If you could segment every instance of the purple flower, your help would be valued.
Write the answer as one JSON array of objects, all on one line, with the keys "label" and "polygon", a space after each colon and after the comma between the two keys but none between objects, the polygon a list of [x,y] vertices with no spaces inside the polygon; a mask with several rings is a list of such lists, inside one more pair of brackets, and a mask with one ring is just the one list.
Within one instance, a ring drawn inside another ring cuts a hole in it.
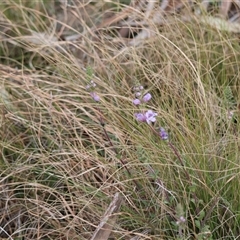
[{"label": "purple flower", "polygon": [[134,114],[137,120],[143,122],[147,121],[146,120],[146,118],[145,113],[136,113]]},{"label": "purple flower", "polygon": [[184,223],[186,220],[182,215],[179,219],[180,221]]},{"label": "purple flower", "polygon": [[142,85],[138,86],[133,87],[133,90],[136,91],[140,91],[144,89]]},{"label": "purple flower", "polygon": [[168,134],[162,126],[160,129],[160,130],[159,134],[162,140],[167,140],[168,138]]},{"label": "purple flower", "polygon": [[91,87],[96,87],[96,83],[92,80],[91,79],[90,84],[93,86]]},{"label": "purple flower", "polygon": [[146,111],[148,112],[142,113],[136,113],[135,116],[137,120],[143,122],[147,122],[149,125],[151,122],[155,122],[156,120],[157,113],[156,113],[151,110]]},{"label": "purple flower", "polygon": [[151,122],[155,122],[156,120],[157,113],[156,113],[151,110],[149,110],[145,113],[146,121],[149,125]]},{"label": "purple flower", "polygon": [[144,95],[143,100],[144,102],[148,102],[152,97],[150,93],[146,93],[148,94]]},{"label": "purple flower", "polygon": [[137,87],[133,87],[134,92],[135,91],[139,91],[139,88]]},{"label": "purple flower", "polygon": [[136,97],[140,97],[141,95],[141,93],[140,92],[136,92],[135,95]]},{"label": "purple flower", "polygon": [[91,96],[94,100],[95,101],[97,102],[100,101],[100,97],[94,92],[91,92],[90,94]]},{"label": "purple flower", "polygon": [[89,84],[86,86],[86,90],[90,89],[91,88],[95,88],[96,86],[96,84],[92,79]]},{"label": "purple flower", "polygon": [[138,105],[141,104],[141,101],[138,99],[134,99],[133,102],[134,105]]},{"label": "purple flower", "polygon": [[182,216],[181,215],[179,219],[176,223],[177,225],[184,224],[186,221],[186,219]]}]

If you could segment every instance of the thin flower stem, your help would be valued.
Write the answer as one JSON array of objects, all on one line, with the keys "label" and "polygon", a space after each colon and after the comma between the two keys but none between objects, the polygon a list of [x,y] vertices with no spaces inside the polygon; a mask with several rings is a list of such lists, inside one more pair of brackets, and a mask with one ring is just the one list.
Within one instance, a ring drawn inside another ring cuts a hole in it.
[{"label": "thin flower stem", "polygon": [[189,182],[190,182],[192,185],[190,176],[189,174],[185,168],[185,166],[182,160],[180,155],[174,145],[169,141],[168,143],[170,147],[171,148],[178,159],[180,163],[184,169],[185,174]]},{"label": "thin flower stem", "polygon": [[[106,130],[104,121],[103,119],[101,110],[98,107],[97,109],[99,113],[99,121],[103,129],[105,135],[109,143],[113,149],[116,154],[118,154],[117,150],[111,140],[109,136],[109,135]],[[130,176],[132,175],[129,169],[125,164],[121,158],[119,158],[120,161],[123,167],[125,168],[129,175]],[[141,189],[140,185],[135,181],[137,180],[132,179],[138,190]]]},{"label": "thin flower stem", "polygon": [[[169,146],[172,150],[176,156],[180,163],[183,168],[184,171],[187,179],[190,185],[193,186],[193,184],[191,180],[191,178],[189,174],[185,168],[185,166],[181,157],[178,151],[174,145],[169,141],[168,140],[168,144]],[[197,196],[195,192],[193,192],[193,197],[196,203],[198,202],[198,200]],[[151,130],[158,136],[159,136],[159,133],[151,126],[150,125]],[[196,207],[196,214],[198,214],[200,210],[199,211],[199,207]]]},{"label": "thin flower stem", "polygon": [[[169,141],[168,142],[168,143],[170,147],[176,156],[179,161],[181,165],[184,169],[185,174],[190,183],[191,183],[191,180],[189,175],[185,168],[185,167],[180,155],[174,145]],[[159,136],[159,133],[151,126],[150,125],[151,130],[158,136]]]}]

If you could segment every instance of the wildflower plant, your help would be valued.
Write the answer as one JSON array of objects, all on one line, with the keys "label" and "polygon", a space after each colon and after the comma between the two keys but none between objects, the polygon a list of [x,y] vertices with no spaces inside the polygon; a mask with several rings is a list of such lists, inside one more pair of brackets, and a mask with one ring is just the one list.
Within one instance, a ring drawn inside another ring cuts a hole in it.
[{"label": "wildflower plant", "polygon": [[[105,123],[102,116],[103,116],[103,114],[100,109],[100,108],[97,107],[97,110],[99,114],[98,118],[99,120],[99,122],[102,127],[104,134],[113,150],[116,154],[117,156],[118,154],[117,148],[114,145],[105,127]],[[85,88],[86,88],[87,91],[90,91],[90,95],[95,102],[100,102],[100,98],[95,89],[97,87],[96,83],[92,80],[90,80],[89,84],[87,84]],[[123,161],[120,155],[119,160],[121,164],[126,170],[129,176],[131,176],[131,173],[129,169]],[[134,180],[133,181],[134,183],[136,188],[139,189],[140,189],[140,185]],[[87,70],[87,74],[89,72],[88,68]],[[92,76],[92,73],[91,74]]]},{"label": "wildflower plant", "polygon": [[[0,5],[1,19],[0,110],[0,123],[1,204],[0,239],[91,239],[96,228],[101,233],[108,231],[113,239],[134,239],[140,236],[144,239],[239,239],[240,228],[239,159],[240,99],[239,76],[240,46],[234,28],[225,28],[215,23],[224,7],[224,2],[229,2],[230,15],[220,19],[222,23],[228,24],[234,13],[239,14],[239,9],[235,1],[222,1],[217,6],[211,0],[208,8],[214,16],[199,14],[197,18],[193,16],[203,0],[194,5],[183,4],[174,17],[169,16],[171,29],[168,21],[160,22],[154,17],[156,10],[161,9],[166,2],[184,2],[180,1],[145,1],[87,1],[79,7],[78,1],[60,1],[58,5],[51,1],[8,1]],[[107,206],[116,192],[123,194],[125,200],[120,212],[114,212],[117,205]],[[117,32],[119,27],[132,33],[129,39],[119,42],[122,31]],[[154,84],[154,90],[130,81],[134,75],[147,85]],[[108,19],[102,18],[109,11],[118,17],[110,24]],[[190,11],[191,21],[185,21],[180,17]],[[166,9],[166,16],[174,10],[171,3]],[[153,11],[153,20],[146,21],[146,16]],[[143,34],[150,28],[151,34]],[[110,214],[103,215],[108,208]],[[54,22],[61,27],[54,28]],[[134,94],[129,95],[133,86]],[[92,66],[85,69],[86,63]]]},{"label": "wildflower plant", "polygon": [[[157,113],[150,109],[146,110],[143,110],[140,112],[135,113],[134,115],[137,121],[144,122],[145,122],[148,124],[154,123],[156,120]],[[150,93],[148,93],[144,95],[142,95],[143,86],[138,86],[140,87],[134,87],[135,95],[136,98],[133,100],[133,104],[136,106],[140,106],[141,104],[146,103],[151,100],[152,96]]]},{"label": "wildflower plant", "polygon": [[[137,91],[135,94],[135,99],[133,100],[133,104],[138,107],[138,112],[133,114],[135,118],[138,122],[147,123],[152,131],[152,133],[158,136],[161,140],[166,141],[169,147],[178,160],[183,170],[186,179],[188,183],[190,188],[193,188],[194,184],[189,173],[185,168],[185,164],[178,150],[174,145],[169,139],[168,133],[165,128],[161,126],[156,130],[153,124],[154,122],[156,125],[158,114],[150,109],[142,109],[139,107],[143,105],[152,99],[152,94],[148,93],[142,96],[141,92],[144,88],[142,86],[133,88]],[[184,229],[187,221],[185,217],[184,218],[185,213],[183,211],[183,207],[177,202],[177,216],[174,217],[178,220],[174,223],[176,224],[178,231],[178,235],[180,239],[184,238]],[[198,199],[195,191],[191,191],[191,196],[196,207],[195,211],[196,217],[200,212],[199,207],[199,203],[202,201]],[[162,181],[158,177],[155,182],[162,190],[163,188],[167,197],[168,193],[171,192],[162,187],[163,185]],[[157,176],[157,174],[153,168],[150,165],[149,167],[153,173]],[[170,203],[168,196],[166,200]]]},{"label": "wildflower plant", "polygon": [[96,86],[96,84],[92,79],[88,85],[87,83],[86,90],[89,90],[90,91],[90,95],[93,99],[94,101],[98,102],[100,101],[100,97],[99,96],[94,90]]},{"label": "wildflower plant", "polygon": [[[141,111],[139,112],[134,113],[134,116],[137,121],[141,122],[145,122],[150,125],[156,122],[156,118],[158,115],[157,113],[150,109],[144,110],[145,109],[140,109],[140,106],[143,105],[148,102],[152,99],[152,97],[151,93],[147,93],[143,95],[142,92],[144,89],[142,85],[133,88],[135,92],[135,99],[133,100],[133,104],[138,107]],[[160,127],[158,133],[158,134],[162,140],[168,140],[168,134],[164,128],[162,127]]]}]

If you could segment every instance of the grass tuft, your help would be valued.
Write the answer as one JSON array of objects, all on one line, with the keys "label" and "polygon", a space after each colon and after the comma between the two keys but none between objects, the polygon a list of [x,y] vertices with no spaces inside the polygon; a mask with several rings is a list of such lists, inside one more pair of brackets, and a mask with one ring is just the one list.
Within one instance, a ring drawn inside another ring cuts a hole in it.
[{"label": "grass tuft", "polygon": [[[239,40],[237,34],[221,31],[195,18],[187,22],[176,16],[168,16],[168,22],[160,26],[149,22],[154,35],[135,46],[131,46],[115,34],[114,27],[109,26],[96,33],[92,28],[100,23],[106,14],[120,12],[128,1],[90,3],[54,1],[15,1],[9,0],[0,5],[1,20],[0,51],[0,154],[0,192],[1,198],[0,237],[8,239],[90,239],[104,221],[104,215],[117,192],[124,199],[111,228],[111,239],[203,239],[238,239],[240,232],[240,216],[238,187],[239,183],[239,75]],[[135,86],[143,86],[142,94],[151,93],[151,100],[139,106],[133,104]],[[150,110],[157,113],[157,120],[150,124],[137,121],[133,114]],[[158,133],[161,126],[168,133],[168,139],[162,140]],[[90,95],[94,92],[101,100],[95,102]],[[87,85],[93,83],[97,86],[86,89]],[[142,19],[143,13],[139,12],[138,18]]]}]

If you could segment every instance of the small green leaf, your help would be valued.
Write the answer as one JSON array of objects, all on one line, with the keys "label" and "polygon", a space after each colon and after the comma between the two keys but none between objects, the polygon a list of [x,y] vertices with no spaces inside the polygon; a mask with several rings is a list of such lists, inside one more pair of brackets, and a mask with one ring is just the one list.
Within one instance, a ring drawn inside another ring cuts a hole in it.
[{"label": "small green leaf", "polygon": [[196,192],[196,184],[195,186],[194,184],[189,187],[190,192]]},{"label": "small green leaf", "polygon": [[203,210],[201,211],[200,211],[198,219],[199,220],[201,221],[205,216],[205,211]]},{"label": "small green leaf", "polygon": [[201,225],[199,220],[195,220],[195,225],[199,230],[201,227]]},{"label": "small green leaf", "polygon": [[89,66],[87,66],[86,71],[87,77],[88,79],[86,80],[90,81],[92,79],[93,73],[93,69]]}]

